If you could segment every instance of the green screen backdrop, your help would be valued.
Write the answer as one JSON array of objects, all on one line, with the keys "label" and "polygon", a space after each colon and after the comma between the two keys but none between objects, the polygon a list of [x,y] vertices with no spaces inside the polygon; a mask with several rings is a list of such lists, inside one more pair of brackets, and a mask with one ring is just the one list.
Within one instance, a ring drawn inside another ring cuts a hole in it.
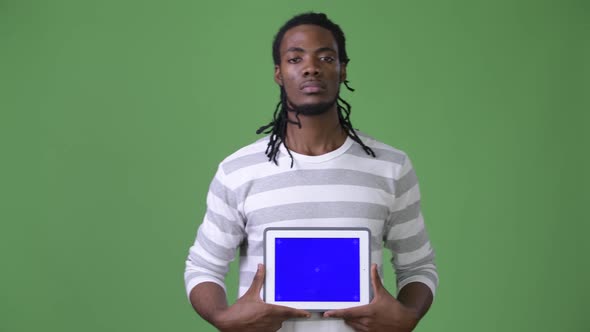
[{"label": "green screen backdrop", "polygon": [[[437,258],[441,283],[434,304],[416,331],[590,331],[587,298],[590,294],[588,193],[589,147],[590,7],[588,1],[185,1],[4,1],[0,1],[0,136],[1,145],[0,298],[0,330],[8,332],[33,331],[215,331],[194,313],[185,295],[183,280],[184,261],[205,211],[205,195],[218,163],[232,152],[258,138],[254,130],[269,121],[278,99],[278,89],[272,79],[271,40],[281,24],[293,15],[307,10],[325,11],[346,33],[350,58],[349,78],[356,92],[342,92],[353,107],[351,119],[355,127],[410,154],[421,183],[423,211]],[[230,303],[237,294],[236,263],[227,278]],[[385,268],[386,286],[395,293],[393,270]]]}]

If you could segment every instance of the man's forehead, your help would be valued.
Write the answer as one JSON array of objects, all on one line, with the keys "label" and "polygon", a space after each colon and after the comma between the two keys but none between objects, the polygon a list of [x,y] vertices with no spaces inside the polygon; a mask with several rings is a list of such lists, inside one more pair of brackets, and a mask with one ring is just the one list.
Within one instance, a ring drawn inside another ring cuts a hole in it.
[{"label": "man's forehead", "polygon": [[281,53],[285,53],[290,50],[299,49],[308,50],[312,51],[321,48],[325,49],[327,48],[332,49],[337,53],[337,44],[331,31],[316,25],[300,25],[287,30],[282,39],[280,49]]}]

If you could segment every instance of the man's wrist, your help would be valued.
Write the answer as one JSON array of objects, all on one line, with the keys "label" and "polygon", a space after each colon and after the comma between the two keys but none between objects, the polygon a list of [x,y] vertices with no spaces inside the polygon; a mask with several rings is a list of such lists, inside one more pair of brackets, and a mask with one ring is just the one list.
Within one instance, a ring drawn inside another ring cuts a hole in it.
[{"label": "man's wrist", "polygon": [[413,329],[417,325],[420,320],[420,314],[418,310],[416,309],[404,306],[405,307],[406,307],[407,312],[407,316]]},{"label": "man's wrist", "polygon": [[224,309],[220,309],[215,312],[212,316],[210,322],[213,326],[215,326],[218,330],[222,331],[228,328],[227,323],[229,322],[228,321],[225,317],[225,313],[227,309],[228,308]]}]

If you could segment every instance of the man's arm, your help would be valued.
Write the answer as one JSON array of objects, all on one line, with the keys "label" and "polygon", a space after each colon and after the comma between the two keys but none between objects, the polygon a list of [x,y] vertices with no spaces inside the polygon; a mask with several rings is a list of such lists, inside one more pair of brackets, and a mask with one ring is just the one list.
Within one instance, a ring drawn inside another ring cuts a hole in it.
[{"label": "man's arm", "polygon": [[417,176],[408,157],[406,157],[394,183],[395,190],[393,203],[390,216],[386,222],[384,232],[384,246],[392,252],[392,258],[391,262],[397,276],[397,287],[402,298],[408,303],[415,293],[413,287],[401,293],[409,284],[418,282],[429,287],[433,297],[438,285],[438,275],[436,265],[434,261],[435,254],[430,242],[421,210],[421,198]]},{"label": "man's arm", "polygon": [[194,287],[205,282],[217,283],[221,288],[225,287],[224,281],[231,261],[235,258],[237,248],[246,236],[244,228],[245,221],[239,211],[237,204],[238,199],[228,182],[221,165],[211,182],[207,196],[207,207],[205,215],[197,233],[194,243],[191,247],[186,261],[185,276],[185,286],[189,297]]}]

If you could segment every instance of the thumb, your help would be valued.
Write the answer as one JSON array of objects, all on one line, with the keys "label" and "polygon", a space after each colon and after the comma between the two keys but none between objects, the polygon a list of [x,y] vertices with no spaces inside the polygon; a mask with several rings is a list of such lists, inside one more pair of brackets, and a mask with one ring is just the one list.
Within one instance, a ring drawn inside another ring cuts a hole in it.
[{"label": "thumb", "polygon": [[251,285],[245,295],[252,296],[257,297],[255,298],[260,298],[260,292],[264,283],[265,279],[265,268],[263,264],[258,264],[258,268]]},{"label": "thumb", "polygon": [[383,292],[384,288],[383,283],[382,285],[381,279],[378,272],[377,264],[372,264],[371,269],[371,279],[373,288],[374,296],[375,297],[376,297]]}]

